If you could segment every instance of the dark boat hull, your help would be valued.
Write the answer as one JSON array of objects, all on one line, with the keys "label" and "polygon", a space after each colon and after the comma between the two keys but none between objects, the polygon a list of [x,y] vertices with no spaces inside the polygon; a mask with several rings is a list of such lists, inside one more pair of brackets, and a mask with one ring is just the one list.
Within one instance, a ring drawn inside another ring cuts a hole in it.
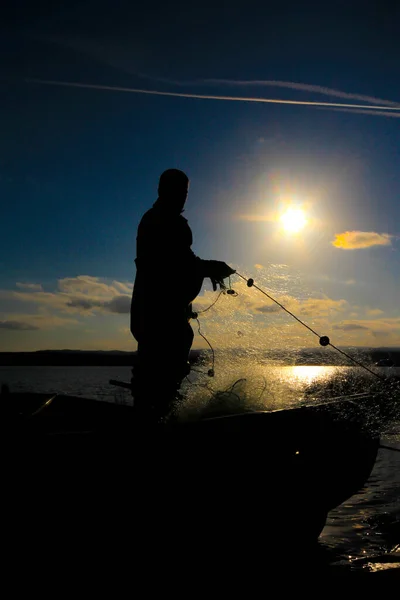
[{"label": "dark boat hull", "polygon": [[31,512],[42,512],[41,527],[50,526],[63,514],[62,525],[81,531],[93,526],[132,528],[143,545],[154,538],[166,540],[178,536],[181,544],[187,545],[213,539],[213,547],[228,549],[267,540],[269,544],[286,543],[289,537],[305,544],[315,543],[324,526],[328,512],[360,490],[368,478],[375,462],[380,437],[364,427],[363,408],[349,401],[278,411],[228,415],[168,426],[146,427],[135,419],[133,408],[78,398],[57,395],[49,402],[47,396],[10,394],[9,444],[14,458],[10,475],[17,493],[15,505],[25,514],[27,503]]}]

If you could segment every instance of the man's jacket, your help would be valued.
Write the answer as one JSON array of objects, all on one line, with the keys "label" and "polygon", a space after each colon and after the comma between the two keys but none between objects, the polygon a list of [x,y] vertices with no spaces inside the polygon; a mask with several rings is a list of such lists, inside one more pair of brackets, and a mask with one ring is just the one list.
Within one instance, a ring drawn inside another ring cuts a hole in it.
[{"label": "man's jacket", "polygon": [[193,240],[191,229],[186,219],[179,213],[173,212],[167,202],[158,199],[150,210],[145,213],[138,227],[137,242],[136,274],[131,307],[131,332],[137,340],[143,335],[148,335],[153,331],[160,330],[160,320],[172,324],[188,320],[190,304],[200,292],[209,262],[201,259],[195,255],[191,248]]}]

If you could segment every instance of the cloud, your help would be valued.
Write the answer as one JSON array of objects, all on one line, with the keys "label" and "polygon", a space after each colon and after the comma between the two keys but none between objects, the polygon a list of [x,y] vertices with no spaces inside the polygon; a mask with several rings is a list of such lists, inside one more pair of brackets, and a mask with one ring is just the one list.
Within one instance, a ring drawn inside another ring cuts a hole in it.
[{"label": "cloud", "polygon": [[29,283],[25,283],[17,282],[16,285],[18,288],[23,289],[27,289],[33,291],[42,291],[42,287],[41,284]]},{"label": "cloud", "polygon": [[65,313],[79,313],[86,316],[93,315],[97,312],[105,312],[117,314],[126,314],[130,312],[131,296],[133,285],[126,282],[120,282],[114,281],[110,284],[99,278],[86,275],[83,275],[71,278],[58,279],[57,290],[53,292],[45,292],[38,288],[27,287],[20,291],[2,291],[0,295],[6,298],[16,299],[23,302],[32,303],[40,307],[45,307],[49,310],[59,311]]},{"label": "cloud", "polygon": [[81,296],[76,296],[72,297],[68,300],[67,305],[70,308],[82,309],[84,311],[91,311],[95,309],[101,310],[107,312],[119,314],[126,314],[130,313],[131,297],[127,295],[114,296],[111,300],[104,300]]},{"label": "cloud", "polygon": [[1,297],[13,299],[26,303],[32,303],[41,307],[47,307],[56,310],[63,310],[67,305],[68,298],[63,295],[52,292],[34,291],[29,291],[25,292],[19,291],[1,291]]},{"label": "cloud", "polygon": [[133,288],[133,284],[127,283],[128,282],[123,282],[113,281],[112,284],[114,288],[125,294],[133,295],[132,294]]},{"label": "cloud", "polygon": [[[19,285],[17,290],[0,290],[0,300],[5,300],[4,308],[0,315],[0,329],[9,331],[8,335],[2,335],[2,349],[29,350],[52,347],[64,347],[66,340],[78,340],[73,344],[77,347],[109,348],[114,344],[115,348],[132,349],[132,337],[128,331],[129,322],[126,318],[130,311],[133,283],[113,281],[87,275],[58,279],[54,291],[44,291],[39,284]],[[24,337],[22,342],[18,334],[14,335],[10,331],[34,331],[41,330],[37,335]],[[109,332],[115,328],[116,332],[121,323],[125,322],[126,331],[109,338]],[[88,333],[86,324],[89,318],[93,324],[92,331]],[[98,331],[106,332],[104,340],[98,337]],[[97,315],[101,315],[101,323],[95,319]],[[107,319],[107,315],[112,315],[112,322]]]},{"label": "cloud", "polygon": [[282,310],[277,304],[267,304],[255,308],[256,311],[262,313],[276,313]]},{"label": "cloud", "polygon": [[87,275],[81,275],[73,278],[65,278],[58,280],[58,287],[61,292],[70,293],[81,293],[99,296],[106,296],[118,294],[119,292],[116,288],[100,280],[100,278]]},{"label": "cloud", "polygon": [[335,239],[331,242],[334,247],[348,250],[369,248],[375,246],[387,246],[391,245],[392,236],[384,233],[355,231],[348,231],[334,235]]},{"label": "cloud", "polygon": [[[246,282],[234,282],[234,288],[239,295],[235,297],[222,295],[212,309],[199,316],[203,332],[215,347],[230,347],[238,337],[237,331],[241,332],[240,345],[247,348],[265,347],[265,345],[276,347],[291,345],[295,348],[312,345],[316,343],[313,335],[275,303],[261,296],[257,290],[247,287]],[[333,324],[339,321],[342,326],[336,330],[336,334],[331,340],[345,345],[351,343],[376,345],[379,341],[374,344],[372,331],[384,330],[385,326],[374,322],[360,323],[344,320],[355,308],[345,299],[337,299],[322,295],[318,297],[299,297],[278,291],[281,286],[279,280],[276,284],[277,290],[271,290],[271,295],[282,305],[316,331],[319,335],[333,333]],[[194,303],[194,310],[205,310],[216,298],[216,293],[206,291]],[[195,347],[201,347],[203,343],[196,333],[195,325]],[[390,342],[396,343],[400,334],[395,332],[390,335]]]},{"label": "cloud", "polygon": [[73,318],[60,316],[46,312],[42,313],[36,314],[19,314],[15,313],[11,315],[4,321],[0,321],[0,327],[5,329],[24,330],[52,329],[56,327],[64,327],[79,324],[79,321]]},{"label": "cloud", "polygon": [[321,298],[308,298],[304,300],[296,301],[298,311],[301,316],[309,316],[313,317],[324,316],[328,316],[332,311],[339,312],[346,310],[348,307],[348,303],[345,299],[335,300],[328,297]]},{"label": "cloud", "polygon": [[[30,287],[22,287],[18,290],[0,290],[0,297],[17,301],[16,306],[23,304],[30,309],[1,313],[0,327],[4,329],[26,331],[38,329],[49,331],[63,330],[62,335],[52,336],[50,344],[57,344],[56,338],[65,339],[79,339],[80,347],[99,347],[132,348],[133,343],[126,317],[130,311],[132,283],[114,281],[87,275],[60,279],[52,292]],[[233,338],[237,340],[239,330],[242,347],[264,347],[268,339],[268,344],[279,345],[290,343],[297,347],[311,343],[310,333],[272,301],[264,297],[254,288],[248,288],[245,280],[233,281],[233,286],[239,296],[222,295],[212,309],[202,314],[201,310],[208,308],[216,299],[217,294],[206,287],[194,303],[194,310],[199,311],[202,329],[213,345],[230,347]],[[356,308],[343,299],[336,299],[321,295],[314,297],[298,296],[292,292],[300,289],[296,278],[285,265],[252,266],[257,269],[257,283],[287,309],[321,334],[332,331],[334,321],[338,323],[334,343],[351,343],[377,345],[381,341],[395,345],[400,338],[400,319],[379,318],[383,314],[376,308],[362,307],[359,313],[371,318],[353,319]],[[24,337],[32,342],[38,338],[38,345],[46,342],[37,335]],[[198,327],[192,322],[196,337],[195,348],[202,344],[196,333]],[[91,336],[86,331],[89,316],[91,324]],[[12,334],[3,337],[17,340],[21,336]],[[98,336],[99,329],[104,332],[104,339],[100,340]],[[96,315],[101,315],[101,323],[96,322]],[[113,315],[111,321],[104,315]],[[115,329],[116,334],[113,338],[111,331]]]},{"label": "cloud", "polygon": [[358,323],[341,323],[343,324],[338,324],[333,326],[333,330],[334,329],[345,331],[365,330],[369,330],[369,327]]},{"label": "cloud", "polygon": [[367,315],[370,316],[379,316],[385,313],[380,309],[368,309],[366,312]]},{"label": "cloud", "polygon": [[396,317],[392,318],[371,319],[349,320],[345,320],[340,323],[333,326],[333,329],[340,330],[348,332],[353,331],[364,331],[376,337],[379,336],[398,336],[400,332],[400,317]]},{"label": "cloud", "polygon": [[104,305],[105,309],[112,313],[121,314],[129,314],[131,306],[131,297],[126,295],[120,295],[115,297]]},{"label": "cloud", "polygon": [[[254,317],[254,315],[279,313],[286,314],[278,305],[267,298],[263,299],[258,291],[247,287],[246,282],[240,281],[234,284],[234,288],[238,295],[234,297],[230,296],[222,296],[215,305],[212,310],[204,314],[205,318],[223,317],[231,319],[236,318]],[[272,296],[281,304],[296,315],[302,317],[325,317],[335,313],[345,311],[348,307],[348,302],[343,299],[336,300],[325,296],[317,298],[312,297],[300,299],[290,295],[277,292],[270,292]],[[211,292],[206,290],[203,295],[197,297],[194,303],[194,310],[200,312],[212,304],[216,298],[215,292]]]},{"label": "cloud", "polygon": [[67,306],[71,308],[80,308],[86,311],[90,310],[97,306],[98,306],[98,302],[93,300],[89,298],[81,297],[72,297],[67,301]]},{"label": "cloud", "polygon": [[[292,296],[285,295],[276,297],[277,301],[289,310],[298,316],[304,317],[306,316],[315,318],[323,316],[327,316],[333,311],[344,311],[348,306],[347,301],[343,299],[339,300],[335,300],[327,297],[315,298],[298,299]],[[266,313],[273,313],[283,311],[283,309],[273,302],[272,304],[266,303],[265,304],[255,307],[255,312]]]},{"label": "cloud", "polygon": [[1,329],[5,329],[19,331],[37,330],[40,328],[39,327],[29,323],[20,321],[12,320],[2,320],[4,321],[0,321],[0,327]]}]

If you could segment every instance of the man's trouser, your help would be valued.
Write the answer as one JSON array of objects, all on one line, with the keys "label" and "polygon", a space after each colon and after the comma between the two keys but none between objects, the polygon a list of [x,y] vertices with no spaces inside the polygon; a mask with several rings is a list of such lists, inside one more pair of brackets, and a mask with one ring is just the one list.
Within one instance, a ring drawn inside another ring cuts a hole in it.
[{"label": "man's trouser", "polygon": [[133,397],[135,410],[143,416],[157,421],[168,415],[173,408],[178,396],[178,391],[182,381],[189,371],[188,358],[194,335],[189,323],[186,319],[175,323],[168,322],[168,330],[159,326],[156,331],[154,327],[138,340],[138,350],[135,363],[132,372]]}]

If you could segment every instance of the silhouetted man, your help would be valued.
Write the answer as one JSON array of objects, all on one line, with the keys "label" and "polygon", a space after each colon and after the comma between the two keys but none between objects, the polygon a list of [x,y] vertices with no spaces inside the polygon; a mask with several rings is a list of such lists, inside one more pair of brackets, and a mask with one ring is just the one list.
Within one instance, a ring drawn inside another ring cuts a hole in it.
[{"label": "silhouetted man", "polygon": [[137,241],[136,275],[131,306],[131,331],[138,344],[137,362],[133,371],[132,383],[135,408],[143,414],[158,419],[166,415],[172,407],[182,380],[189,373],[188,358],[194,335],[190,324],[191,304],[200,291],[205,277],[211,278],[215,290],[218,285],[223,285],[223,279],[236,272],[224,262],[200,259],[192,251],[192,233],[187,221],[182,215],[188,194],[189,180],[185,173],[176,169],[169,169],[161,175],[158,188],[158,198],[151,209],[144,214],[138,228]]}]

